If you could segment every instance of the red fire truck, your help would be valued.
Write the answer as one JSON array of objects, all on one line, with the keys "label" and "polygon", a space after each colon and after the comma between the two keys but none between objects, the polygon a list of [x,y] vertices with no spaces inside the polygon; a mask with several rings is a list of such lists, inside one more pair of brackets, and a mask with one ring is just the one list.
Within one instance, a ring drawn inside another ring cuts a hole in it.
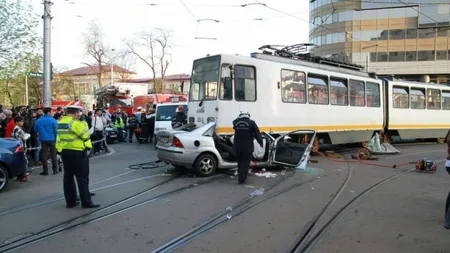
[{"label": "red fire truck", "polygon": [[134,97],[134,102],[133,111],[136,112],[138,107],[142,107],[144,109],[148,110],[156,105],[156,104],[167,103],[187,102],[188,100],[188,96],[184,94],[161,94],[157,93],[159,94],[150,94],[138,96]]},{"label": "red fire truck", "polygon": [[132,97],[128,88],[123,88],[119,86],[111,85],[107,85],[96,90],[95,94],[97,97],[97,104],[93,106],[97,108],[102,107],[108,107],[108,112],[113,113],[117,105],[120,105],[123,111],[124,111],[129,115],[131,115],[133,110],[133,105],[132,107],[133,102]]},{"label": "red fire truck", "polygon": [[[68,106],[79,106],[83,107],[84,105],[81,101],[77,100],[69,101],[71,100],[52,100],[51,103],[52,111],[53,113],[57,112],[57,108],[59,107],[63,107],[64,108]],[[42,108],[44,107],[43,104],[39,104],[37,108]]]}]

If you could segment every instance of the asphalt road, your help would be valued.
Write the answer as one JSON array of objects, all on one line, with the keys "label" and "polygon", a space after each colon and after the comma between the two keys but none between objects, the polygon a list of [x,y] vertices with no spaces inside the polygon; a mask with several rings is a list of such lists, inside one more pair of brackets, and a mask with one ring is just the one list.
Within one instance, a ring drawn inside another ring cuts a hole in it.
[{"label": "asphalt road", "polygon": [[[25,183],[12,181],[6,190],[0,194],[0,253],[12,246],[19,246],[9,252],[150,252],[211,218],[218,224],[173,247],[174,252],[286,252],[303,234],[314,219],[333,198],[334,200],[313,229],[308,239],[316,239],[309,245],[309,252],[329,253],[392,252],[449,252],[448,230],[443,229],[444,205],[449,188],[449,176],[443,167],[447,147],[441,144],[403,145],[396,146],[402,153],[398,155],[380,156],[379,164],[399,164],[427,157],[439,161],[438,171],[431,175],[408,170],[412,165],[396,168],[376,166],[358,163],[337,162],[318,156],[311,157],[319,163],[312,163],[307,171],[273,171],[278,175],[272,179],[250,175],[247,185],[238,185],[236,176],[225,173],[209,178],[199,178],[180,173],[167,165],[153,169],[129,170],[128,165],[156,160],[155,152],[151,145],[123,144],[110,145],[116,153],[91,160],[91,190],[97,192],[92,201],[101,204],[101,209],[66,209],[62,193],[62,174],[45,176],[39,176],[40,169],[31,174],[31,181]],[[406,171],[372,189],[362,196],[358,196],[368,188],[401,171]],[[341,212],[329,226],[327,222],[337,213]],[[343,153],[344,158],[350,159],[350,153]],[[319,230],[326,224],[325,231]],[[354,200],[352,204],[340,209]]]}]

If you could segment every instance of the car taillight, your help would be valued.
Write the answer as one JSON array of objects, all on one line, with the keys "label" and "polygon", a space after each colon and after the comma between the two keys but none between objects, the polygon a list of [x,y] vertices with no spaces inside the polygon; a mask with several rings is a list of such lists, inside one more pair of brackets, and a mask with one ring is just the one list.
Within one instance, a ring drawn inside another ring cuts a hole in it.
[{"label": "car taillight", "polygon": [[23,150],[22,146],[18,146],[15,151],[15,153],[24,152],[24,148]]},{"label": "car taillight", "polygon": [[178,138],[174,136],[173,139],[173,146],[180,148],[184,148],[183,144],[182,143]]}]

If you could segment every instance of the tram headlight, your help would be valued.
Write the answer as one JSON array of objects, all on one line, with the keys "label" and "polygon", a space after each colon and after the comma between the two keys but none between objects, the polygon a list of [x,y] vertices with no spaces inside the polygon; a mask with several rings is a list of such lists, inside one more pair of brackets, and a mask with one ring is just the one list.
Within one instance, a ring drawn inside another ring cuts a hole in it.
[{"label": "tram headlight", "polygon": [[193,117],[189,117],[188,121],[190,122],[188,123],[194,123],[195,122],[195,118]]},{"label": "tram headlight", "polygon": [[215,121],[214,117],[208,117],[207,120],[208,123],[213,122]]}]

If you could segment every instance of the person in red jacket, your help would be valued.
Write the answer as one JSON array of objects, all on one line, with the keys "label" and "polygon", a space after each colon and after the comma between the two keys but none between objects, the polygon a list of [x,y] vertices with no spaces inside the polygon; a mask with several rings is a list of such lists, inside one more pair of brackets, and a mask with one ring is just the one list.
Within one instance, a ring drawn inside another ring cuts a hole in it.
[{"label": "person in red jacket", "polygon": [[5,131],[5,137],[12,137],[12,133],[16,125],[14,121],[14,118],[11,111],[9,111],[6,116],[7,118],[7,123],[8,121]]}]

